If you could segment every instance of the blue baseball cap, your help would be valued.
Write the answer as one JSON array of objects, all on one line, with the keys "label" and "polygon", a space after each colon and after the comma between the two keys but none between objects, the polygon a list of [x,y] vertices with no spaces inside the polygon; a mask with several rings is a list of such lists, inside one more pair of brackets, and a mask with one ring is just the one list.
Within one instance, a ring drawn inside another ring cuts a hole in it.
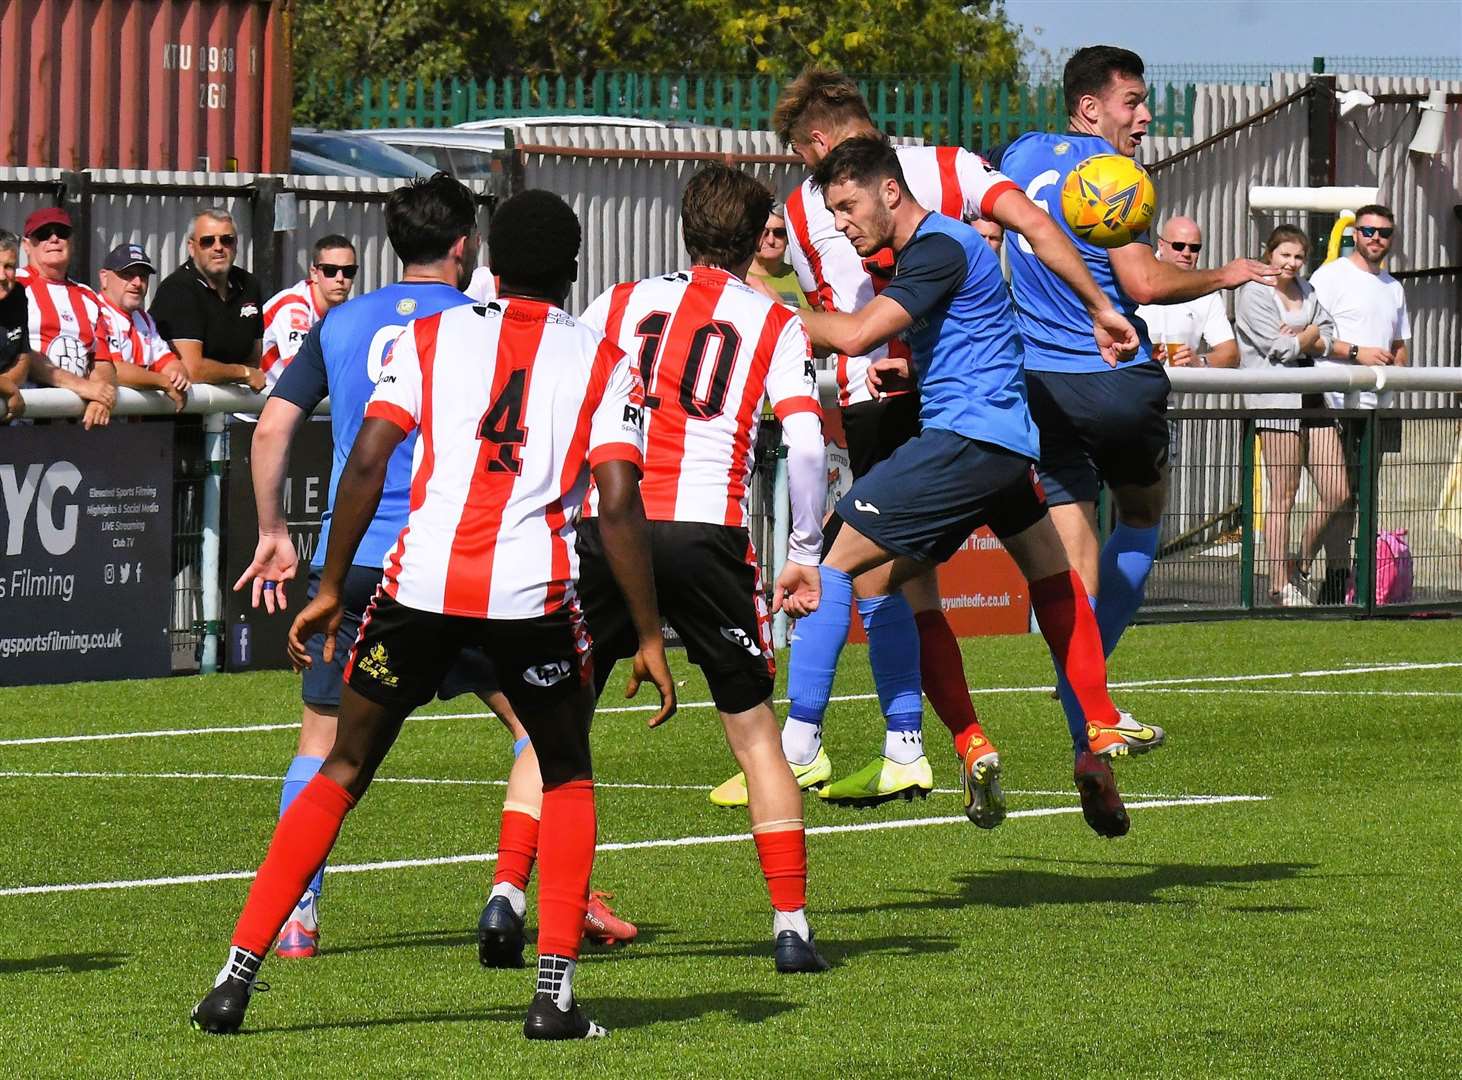
[{"label": "blue baseball cap", "polygon": [[150,272],[156,272],[156,268],[141,245],[132,243],[124,243],[114,248],[107,256],[102,265],[103,269],[116,272],[133,267],[141,267]]}]

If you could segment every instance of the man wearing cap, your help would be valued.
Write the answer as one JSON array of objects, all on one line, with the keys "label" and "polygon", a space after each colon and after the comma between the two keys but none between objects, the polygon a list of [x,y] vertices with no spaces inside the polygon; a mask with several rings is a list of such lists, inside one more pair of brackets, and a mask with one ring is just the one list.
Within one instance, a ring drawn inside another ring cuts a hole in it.
[{"label": "man wearing cap", "polygon": [[355,248],[348,238],[339,234],[329,234],[316,240],[311,249],[307,277],[270,298],[264,305],[264,330],[261,366],[270,392],[298,351],[310,329],[331,309],[344,302],[352,290],[358,267]]},{"label": "man wearing cap", "polygon": [[190,383],[181,360],[159,332],[154,321],[142,308],[155,267],[140,244],[120,244],[107,255],[100,272],[100,295],[111,329],[111,343],[118,385],[143,389],[161,390],[174,400],[176,410],[182,410]]},{"label": "man wearing cap", "polygon": [[29,378],[35,383],[71,390],[87,402],[82,424],[85,429],[108,423],[116,395],[116,379],[110,342],[110,324],[99,298],[88,287],[67,277],[71,251],[72,222],[64,208],[47,208],[33,212],[24,223],[24,242],[28,265],[17,274],[17,281],[24,287],[28,306],[28,324],[33,356]]},{"label": "man wearing cap", "polygon": [[239,237],[235,223],[227,209],[207,208],[194,215],[187,244],[189,257],[183,265],[163,280],[149,308],[162,336],[171,342],[193,383],[243,383],[256,392],[265,388],[265,377],[259,369],[263,336],[262,294],[256,277],[235,264]]}]

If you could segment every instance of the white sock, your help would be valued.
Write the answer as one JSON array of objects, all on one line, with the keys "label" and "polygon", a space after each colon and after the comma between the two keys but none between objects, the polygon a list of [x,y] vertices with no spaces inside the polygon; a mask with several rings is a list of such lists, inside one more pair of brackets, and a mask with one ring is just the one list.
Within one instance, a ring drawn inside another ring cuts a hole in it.
[{"label": "white sock", "polygon": [[793,764],[802,765],[810,764],[816,757],[822,746],[820,725],[789,717],[783,728],[781,736],[784,757]]},{"label": "white sock", "polygon": [[911,764],[924,755],[924,750],[921,730],[903,731],[886,730],[883,756],[901,764]]},{"label": "white sock", "polygon": [[526,909],[526,899],[524,891],[509,882],[500,882],[493,886],[489,899],[501,896],[507,897],[511,907],[517,917],[521,919],[525,917]]},{"label": "white sock", "polygon": [[552,994],[556,1007],[563,1012],[568,1012],[573,1004],[572,979],[576,966],[576,961],[563,957],[550,954],[540,955],[536,992]]},{"label": "white sock", "polygon": [[774,911],[773,934],[774,938],[785,930],[793,930],[805,941],[811,941],[811,933],[804,907],[793,911]]}]

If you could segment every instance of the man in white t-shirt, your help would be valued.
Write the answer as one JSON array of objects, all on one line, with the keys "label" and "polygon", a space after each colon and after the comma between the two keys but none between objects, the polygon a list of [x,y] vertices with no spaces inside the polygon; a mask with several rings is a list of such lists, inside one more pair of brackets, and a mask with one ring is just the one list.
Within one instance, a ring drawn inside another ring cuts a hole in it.
[{"label": "man in white t-shirt", "polygon": [[[1237,367],[1239,362],[1237,346],[1221,295],[1214,292],[1193,300],[1169,304],[1146,304],[1138,307],[1137,314],[1147,325],[1155,356],[1163,355],[1168,366]],[[1201,229],[1194,220],[1182,216],[1169,219],[1160,229],[1156,258],[1181,269],[1195,270],[1203,244]]]},{"label": "man in white t-shirt", "polygon": [[[1329,356],[1317,360],[1317,364],[1360,364],[1370,366],[1408,366],[1411,330],[1404,294],[1400,282],[1380,266],[1392,249],[1395,216],[1389,208],[1372,204],[1359,209],[1354,226],[1355,248],[1348,257],[1334,260],[1314,272],[1310,279],[1321,305],[1333,316],[1337,330]],[[1326,393],[1327,407],[1372,409],[1390,404],[1388,392],[1363,391]]]}]

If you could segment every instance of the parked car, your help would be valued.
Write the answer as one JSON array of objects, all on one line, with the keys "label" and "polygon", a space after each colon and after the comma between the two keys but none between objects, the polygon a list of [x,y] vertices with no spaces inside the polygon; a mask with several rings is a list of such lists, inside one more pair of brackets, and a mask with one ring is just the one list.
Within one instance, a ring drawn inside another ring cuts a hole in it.
[{"label": "parked car", "polygon": [[293,175],[316,176],[333,176],[367,178],[373,178],[374,174],[363,169],[333,161],[327,158],[298,149],[292,148],[290,152],[290,163],[289,172]]},{"label": "parked car", "polygon": [[431,164],[387,144],[346,131],[294,128],[291,133],[292,149],[361,171],[353,174],[380,177],[411,177],[432,175],[436,170]]}]

